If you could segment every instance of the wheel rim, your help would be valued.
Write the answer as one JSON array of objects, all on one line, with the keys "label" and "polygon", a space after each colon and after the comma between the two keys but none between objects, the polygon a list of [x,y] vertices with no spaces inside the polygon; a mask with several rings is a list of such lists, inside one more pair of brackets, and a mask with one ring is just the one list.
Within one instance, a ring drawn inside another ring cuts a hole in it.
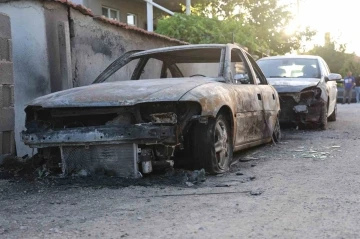
[{"label": "wheel rim", "polygon": [[229,146],[230,148],[228,134],[225,122],[221,121],[216,122],[215,131],[215,152],[217,161],[220,168],[224,168],[226,166],[229,156]]}]

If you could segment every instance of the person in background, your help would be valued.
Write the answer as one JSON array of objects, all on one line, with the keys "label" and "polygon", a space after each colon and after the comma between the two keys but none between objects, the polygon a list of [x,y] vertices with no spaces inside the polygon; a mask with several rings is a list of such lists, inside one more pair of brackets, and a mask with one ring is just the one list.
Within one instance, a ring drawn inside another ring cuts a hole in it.
[{"label": "person in background", "polygon": [[350,104],[352,96],[352,90],[356,84],[355,82],[355,78],[352,76],[352,72],[349,71],[347,75],[348,76],[344,78],[344,91],[343,100],[343,104],[345,104],[346,100],[347,97],[348,99],[348,104]]},{"label": "person in background", "polygon": [[358,75],[355,79],[356,84],[355,88],[356,94],[356,102],[359,103],[360,103],[360,75]]}]

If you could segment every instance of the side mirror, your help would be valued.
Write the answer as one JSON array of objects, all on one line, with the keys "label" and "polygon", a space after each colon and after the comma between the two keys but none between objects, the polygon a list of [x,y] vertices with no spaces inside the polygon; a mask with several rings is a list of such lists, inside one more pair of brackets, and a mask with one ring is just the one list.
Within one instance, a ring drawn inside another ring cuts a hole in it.
[{"label": "side mirror", "polygon": [[328,75],[329,76],[324,79],[327,81],[338,81],[342,79],[342,76],[339,74],[335,73],[331,73]]},{"label": "side mirror", "polygon": [[236,74],[234,77],[235,84],[236,83],[240,82],[242,84],[249,84],[250,82],[250,80],[247,74]]}]

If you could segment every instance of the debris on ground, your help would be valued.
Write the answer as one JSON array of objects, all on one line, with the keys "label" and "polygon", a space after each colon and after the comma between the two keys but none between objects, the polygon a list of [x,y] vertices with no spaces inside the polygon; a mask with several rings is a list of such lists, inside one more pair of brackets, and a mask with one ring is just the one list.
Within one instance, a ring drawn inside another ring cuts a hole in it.
[{"label": "debris on ground", "polygon": [[194,183],[200,183],[205,181],[206,180],[205,171],[206,170],[202,169],[200,170],[195,170],[191,172],[188,172],[187,177],[188,177],[188,181]]},{"label": "debris on ground", "polygon": [[252,181],[256,179],[256,177],[254,176],[252,176],[248,178]]},{"label": "debris on ground", "polygon": [[222,183],[224,184],[219,184],[214,187],[231,187],[231,185],[230,184]]},{"label": "debris on ground", "polygon": [[190,187],[194,186],[194,184],[190,182],[185,182],[186,185]]},{"label": "debris on ground", "polygon": [[242,158],[239,159],[240,162],[246,162],[254,160],[259,160],[260,158],[249,156]]},{"label": "debris on ground", "polygon": [[82,169],[76,174],[75,175],[75,176],[84,177],[88,177],[90,175],[88,171],[84,169]]},{"label": "debris on ground", "polygon": [[341,152],[340,151],[335,149],[342,147],[340,146],[334,145],[336,146],[325,147],[322,149],[315,149],[312,147],[311,147],[308,149],[302,146],[297,147],[296,149],[292,149],[291,152],[294,153],[299,153],[297,154],[293,154],[293,158],[306,158],[319,159],[324,160],[330,157],[331,157],[331,153],[335,151],[335,150]]},{"label": "debris on ground", "polygon": [[254,191],[250,191],[250,195],[255,196],[259,196],[263,194],[265,192],[262,190],[252,190]]}]

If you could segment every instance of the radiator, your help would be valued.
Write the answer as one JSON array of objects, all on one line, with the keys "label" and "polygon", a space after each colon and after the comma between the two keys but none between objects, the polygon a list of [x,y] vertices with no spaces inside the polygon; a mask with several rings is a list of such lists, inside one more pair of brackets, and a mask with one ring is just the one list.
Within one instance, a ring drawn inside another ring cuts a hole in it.
[{"label": "radiator", "polygon": [[101,145],[79,146],[64,146],[60,148],[62,160],[62,170],[65,175],[68,175],[81,170],[85,170],[90,173],[105,172],[108,174],[120,177],[137,178],[141,175],[138,169],[138,149],[137,144],[119,144],[115,145]]}]

